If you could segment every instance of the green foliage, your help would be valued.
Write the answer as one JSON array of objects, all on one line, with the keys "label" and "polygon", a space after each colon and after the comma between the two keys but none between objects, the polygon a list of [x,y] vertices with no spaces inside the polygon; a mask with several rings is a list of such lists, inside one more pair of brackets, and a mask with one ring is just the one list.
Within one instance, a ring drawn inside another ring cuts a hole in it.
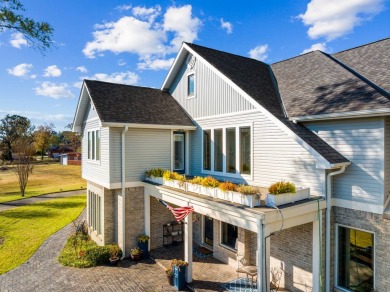
[{"label": "green foliage", "polygon": [[166,275],[170,277],[173,276],[173,270],[171,269],[166,269],[165,272]]},{"label": "green foliage", "polygon": [[185,267],[188,266],[188,262],[181,260],[177,259],[173,259],[171,262],[171,267],[173,271],[173,267],[175,266],[179,268],[179,272],[181,267]]},{"label": "green foliage", "polygon": [[208,177],[203,178],[201,184],[202,186],[206,187],[210,187],[215,188],[219,186],[219,181],[216,179],[210,176],[206,176]]},{"label": "green foliage", "polygon": [[186,178],[185,175],[182,175],[176,172],[174,172],[166,170],[165,172],[164,170],[163,178],[166,180],[177,180],[183,182],[187,179]]},{"label": "green foliage", "polygon": [[252,195],[257,193],[255,186],[254,188],[253,186],[240,184],[237,188],[237,191],[241,193],[241,194],[248,195]]},{"label": "green foliage", "polygon": [[110,254],[110,248],[107,246],[95,246],[88,248],[85,253],[85,256],[86,260],[92,264],[92,266],[100,265],[105,264],[109,262]]},{"label": "green foliage", "polygon": [[106,246],[109,248],[109,253],[111,258],[122,257],[122,253],[123,255],[121,248],[117,245],[119,244],[112,243],[114,244],[110,244]]},{"label": "green foliage", "polygon": [[18,32],[22,34],[25,38],[28,44],[43,53],[46,49],[50,48],[53,44],[52,37],[54,30],[47,22],[37,22],[30,18],[24,16],[20,13],[25,11],[22,3],[18,0],[0,0],[0,32],[6,30],[13,30]]},{"label": "green foliage", "polygon": [[163,177],[164,173],[167,170],[165,170],[161,168],[155,168],[145,171],[146,178],[147,177]]},{"label": "green foliage", "polygon": [[148,241],[149,240],[149,236],[145,235],[140,235],[137,237],[137,241],[139,242],[143,242],[144,243]]},{"label": "green foliage", "polygon": [[130,254],[134,256],[142,254],[142,250],[138,247],[134,248],[133,247],[130,251]]},{"label": "green foliage", "polygon": [[235,184],[231,182],[227,181],[226,182],[222,182],[219,184],[219,188],[224,192],[231,191],[236,191],[236,190],[238,186]]},{"label": "green foliage", "polygon": [[37,130],[33,133],[34,146],[37,152],[39,151],[41,154],[41,159],[42,161],[47,148],[50,146],[51,139],[54,126],[55,125],[52,124],[48,125],[44,125],[38,126]]},{"label": "green foliage", "polygon": [[271,185],[268,189],[269,193],[276,195],[278,194],[289,193],[295,193],[296,191],[296,186],[292,183],[290,182],[280,181]]},{"label": "green foliage", "polygon": [[188,181],[193,184],[201,185],[203,180],[203,177],[196,176],[196,178],[195,176],[192,180]]}]

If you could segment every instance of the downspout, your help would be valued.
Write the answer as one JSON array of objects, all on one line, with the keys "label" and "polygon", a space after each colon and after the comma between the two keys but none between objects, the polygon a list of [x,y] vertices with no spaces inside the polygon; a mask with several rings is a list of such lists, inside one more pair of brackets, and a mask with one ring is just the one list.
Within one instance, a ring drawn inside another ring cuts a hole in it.
[{"label": "downspout", "polygon": [[126,201],[125,193],[126,195],[125,188],[126,177],[125,166],[125,135],[128,130],[128,126],[126,125],[123,130],[121,134],[121,143],[122,147],[121,152],[121,168],[122,166],[121,172],[122,180],[121,185],[122,205],[122,245],[123,243],[122,252],[122,259],[126,256],[125,246],[126,235],[125,230],[125,218],[126,220],[125,211],[125,199]]},{"label": "downspout", "polygon": [[330,292],[330,238],[331,234],[330,230],[331,220],[331,214],[332,186],[332,177],[336,175],[340,174],[344,172],[346,168],[346,166],[340,166],[342,167],[338,170],[334,172],[328,173],[326,177],[326,252],[325,250],[326,256],[326,292]]}]

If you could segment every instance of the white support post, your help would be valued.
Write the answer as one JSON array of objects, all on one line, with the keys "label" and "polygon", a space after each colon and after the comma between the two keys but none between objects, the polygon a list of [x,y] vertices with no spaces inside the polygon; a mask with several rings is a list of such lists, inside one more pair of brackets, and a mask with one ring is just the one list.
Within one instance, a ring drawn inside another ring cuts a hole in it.
[{"label": "white support post", "polygon": [[[150,239],[150,196],[151,195],[145,194],[144,194],[144,215],[145,235],[149,236]],[[148,242],[148,250],[150,250],[150,240]]]},{"label": "white support post", "polygon": [[320,284],[321,262],[320,253],[321,243],[320,245],[321,240],[320,231],[321,233],[322,219],[322,211],[320,210],[319,216],[319,220],[313,222],[313,236],[312,243],[313,241],[312,252],[312,274],[313,272],[312,281],[313,291],[320,291]]},{"label": "white support post", "polygon": [[185,221],[185,244],[184,248],[185,256],[185,261],[188,262],[186,279],[187,283],[191,283],[192,281],[192,276],[193,252],[192,254],[193,246],[193,214],[191,213],[186,216]]},{"label": "white support post", "polygon": [[[257,265],[257,275],[258,273],[257,282],[257,287],[262,287],[263,289],[263,252],[264,248],[263,243],[263,234],[262,221],[261,219],[257,219],[257,251],[258,249],[257,256],[257,261],[256,259]],[[257,290],[260,291],[264,291],[266,290],[260,289]]]},{"label": "white support post", "polygon": [[[270,276],[271,278],[270,269],[270,237],[267,237],[265,240],[265,273],[266,277],[265,281],[266,289],[267,292],[270,291]],[[313,291],[315,291],[314,289]]]}]

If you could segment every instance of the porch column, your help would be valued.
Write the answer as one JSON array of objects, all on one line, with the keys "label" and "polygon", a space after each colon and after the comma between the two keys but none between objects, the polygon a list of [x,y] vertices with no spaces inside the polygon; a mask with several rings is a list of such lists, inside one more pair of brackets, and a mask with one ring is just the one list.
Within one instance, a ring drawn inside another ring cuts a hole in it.
[{"label": "porch column", "polygon": [[184,245],[185,261],[188,262],[186,280],[189,283],[193,282],[192,281],[192,265],[193,261],[192,257],[193,253],[193,214],[189,213],[186,217],[184,221],[185,225],[185,238]]},{"label": "porch column", "polygon": [[322,224],[322,212],[320,209],[319,214],[319,220],[313,222],[313,236],[312,243],[313,241],[312,250],[312,283],[313,281],[312,286],[313,286],[312,291],[321,291],[320,289],[320,285],[321,263],[321,254],[320,250],[321,246],[321,237],[320,235],[322,232],[321,228]]},{"label": "porch column", "polygon": [[[270,237],[267,237],[265,240],[265,260],[264,258],[265,264],[265,272],[266,278],[265,280],[266,290],[262,290],[265,291],[270,291],[270,279],[271,275],[270,270]],[[313,291],[315,291],[314,289]]]},{"label": "porch column", "polygon": [[265,253],[265,250],[263,242],[264,239],[263,232],[262,220],[257,218],[257,261],[256,259],[257,265],[257,271],[258,275],[257,280],[257,287],[261,287],[262,288],[257,290],[262,291],[266,291],[265,288],[265,280],[264,282],[265,275],[263,267],[263,261]]},{"label": "porch column", "polygon": [[[150,195],[149,195],[145,193],[144,196],[144,221],[145,231],[144,229],[145,235],[146,235],[150,237]],[[148,250],[150,250],[150,239],[148,242]]]}]

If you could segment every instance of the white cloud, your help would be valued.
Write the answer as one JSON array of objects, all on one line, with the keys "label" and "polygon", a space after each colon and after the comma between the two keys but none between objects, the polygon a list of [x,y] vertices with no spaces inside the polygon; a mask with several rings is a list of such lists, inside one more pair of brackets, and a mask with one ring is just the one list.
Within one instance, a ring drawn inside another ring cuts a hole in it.
[{"label": "white cloud", "polygon": [[87,73],[88,71],[85,66],[80,66],[76,68],[76,71],[78,71],[82,73]]},{"label": "white cloud", "polygon": [[251,58],[261,61],[265,61],[267,59],[268,55],[268,45],[266,44],[264,45],[259,45],[249,51],[248,53]]},{"label": "white cloud", "polygon": [[174,52],[180,47],[183,41],[191,42],[196,39],[202,22],[197,18],[192,16],[192,5],[185,5],[180,7],[172,6],[167,9],[164,15],[161,15],[161,10],[160,6],[155,6],[150,8],[144,7],[134,7],[132,11],[134,16],[124,16],[117,21],[96,25],[96,29],[93,33],[93,40],[87,43],[83,50],[84,55],[89,58],[94,58],[106,51],[117,53],[121,53],[125,52],[137,54],[141,60],[146,57],[151,58],[164,58],[166,54]]},{"label": "white cloud", "polygon": [[36,88],[34,88],[37,95],[46,96],[56,99],[65,98],[73,98],[74,94],[70,91],[69,86],[67,83],[55,83],[47,81],[43,82],[42,82],[40,86]]},{"label": "white cloud", "polygon": [[154,71],[161,70],[166,70],[170,68],[174,60],[174,58],[166,59],[156,59],[146,58],[141,61],[141,62],[137,64],[138,69],[145,70],[156,70]]},{"label": "white cloud", "polygon": [[55,65],[50,65],[52,66],[48,66],[44,71],[44,75],[42,76],[47,77],[57,77],[61,76],[62,73],[60,69]]},{"label": "white cloud", "polygon": [[7,69],[8,73],[11,75],[13,75],[19,77],[23,77],[25,76],[29,73],[33,66],[32,64],[23,63],[11,68]]},{"label": "white cloud", "polygon": [[97,73],[90,77],[84,77],[82,78],[109,82],[116,83],[124,84],[133,85],[137,84],[139,81],[139,77],[136,73],[128,71],[126,72],[119,72],[113,73],[109,75],[104,73]]},{"label": "white cloud", "polygon": [[121,66],[122,66],[126,65],[126,61],[122,59],[119,59],[118,61],[118,65]]},{"label": "white cloud", "polygon": [[319,50],[323,52],[326,52],[327,50],[326,43],[315,43],[317,44],[313,44],[310,48],[304,50],[301,54],[303,54],[314,51]]},{"label": "white cloud", "polygon": [[316,39],[324,36],[328,41],[341,37],[350,32],[364,21],[369,20],[384,9],[383,0],[312,0],[307,6],[306,12],[297,16],[307,26],[309,26],[308,35],[311,39]]},{"label": "white cloud", "polygon": [[27,40],[24,38],[23,34],[19,33],[14,33],[11,35],[11,39],[10,42],[12,46],[19,49],[23,46],[27,46],[28,44]]},{"label": "white cloud", "polygon": [[231,34],[233,31],[233,26],[230,22],[226,21],[226,23],[223,19],[223,18],[220,19],[221,27],[222,29],[226,30],[227,34]]},{"label": "white cloud", "polygon": [[55,122],[66,122],[62,124],[66,125],[74,120],[72,115],[58,114],[49,114],[41,112],[29,111],[12,110],[8,110],[0,109],[0,116],[8,114],[13,115],[19,115],[24,116],[28,118],[35,124],[39,124]]},{"label": "white cloud", "polygon": [[133,7],[130,5],[124,5],[126,4],[118,6],[115,8],[120,11],[127,11],[131,9]]}]

